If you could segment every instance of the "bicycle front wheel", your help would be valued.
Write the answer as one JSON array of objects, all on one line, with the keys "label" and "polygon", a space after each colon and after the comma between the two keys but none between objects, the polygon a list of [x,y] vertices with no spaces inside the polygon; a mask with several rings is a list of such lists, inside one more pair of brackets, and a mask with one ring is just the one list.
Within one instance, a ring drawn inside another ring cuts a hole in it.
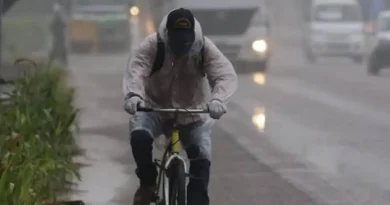
[{"label": "bicycle front wheel", "polygon": [[169,201],[169,205],[185,205],[186,203],[186,179],[185,166],[184,161],[183,161],[179,159],[175,159],[172,163],[170,168],[169,171]]}]

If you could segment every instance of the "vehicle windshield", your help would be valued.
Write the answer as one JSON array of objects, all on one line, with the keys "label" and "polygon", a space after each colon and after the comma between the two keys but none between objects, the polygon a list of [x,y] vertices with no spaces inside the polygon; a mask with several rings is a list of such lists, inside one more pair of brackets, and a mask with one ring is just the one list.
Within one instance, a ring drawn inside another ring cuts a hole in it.
[{"label": "vehicle windshield", "polygon": [[[202,26],[202,30],[205,35],[239,35],[243,33],[247,30],[251,23],[253,17],[258,9],[259,8],[241,8],[239,9],[192,9],[193,14]],[[260,19],[260,23],[262,23]]]},{"label": "vehicle windshield", "polygon": [[256,16],[253,20],[252,24],[254,24],[251,26],[268,26],[269,22],[268,16],[265,14],[261,13],[260,15]]},{"label": "vehicle windshield", "polygon": [[390,31],[390,17],[386,17],[382,19],[381,19],[379,27],[379,31]]},{"label": "vehicle windshield", "polygon": [[350,5],[340,5],[334,4],[336,5],[320,5],[316,7],[314,14],[314,19],[315,21],[324,22],[353,22],[360,21],[362,20],[362,16],[360,10],[358,6]]}]

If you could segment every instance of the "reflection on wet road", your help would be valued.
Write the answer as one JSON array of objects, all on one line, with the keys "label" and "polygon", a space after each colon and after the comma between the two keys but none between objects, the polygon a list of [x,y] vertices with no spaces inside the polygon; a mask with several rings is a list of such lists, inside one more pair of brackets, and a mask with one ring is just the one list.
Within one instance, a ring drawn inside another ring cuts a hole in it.
[{"label": "reflection on wet road", "polygon": [[[265,112],[265,108],[262,106],[258,107],[257,106],[254,110],[252,118],[252,123],[256,126],[259,131],[264,132],[265,128],[266,118]],[[266,74],[261,72],[256,72],[252,74],[253,80],[253,82],[259,85],[265,85],[266,79]]]},{"label": "reflection on wet road", "polygon": [[256,108],[253,115],[252,120],[253,124],[256,126],[259,131],[264,132],[265,128],[266,119],[265,110],[264,108]]},{"label": "reflection on wet road", "polygon": [[265,74],[261,72],[257,72],[252,74],[253,78],[253,81],[257,84],[261,85],[265,85],[266,79]]}]

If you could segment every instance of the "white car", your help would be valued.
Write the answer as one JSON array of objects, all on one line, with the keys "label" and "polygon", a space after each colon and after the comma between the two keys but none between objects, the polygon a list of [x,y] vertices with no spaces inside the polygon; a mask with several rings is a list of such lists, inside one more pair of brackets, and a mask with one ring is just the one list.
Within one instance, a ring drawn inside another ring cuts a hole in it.
[{"label": "white car", "polygon": [[313,0],[312,3],[310,13],[310,18],[307,29],[308,29],[308,34],[306,37],[304,50],[306,58],[309,62],[315,62],[317,58],[322,56],[331,57],[345,57],[350,58],[360,64],[364,58],[365,41],[364,26],[361,8],[359,2],[356,0]]},{"label": "white car", "polygon": [[239,72],[249,69],[251,71],[265,71],[267,67],[271,54],[270,49],[270,34],[269,21],[264,2],[260,0],[253,0],[231,1],[217,0],[213,1],[209,0],[179,0],[174,7],[184,7],[190,9],[193,13],[197,20],[201,23],[203,34],[212,40],[216,45],[233,63],[237,63],[236,71]]}]

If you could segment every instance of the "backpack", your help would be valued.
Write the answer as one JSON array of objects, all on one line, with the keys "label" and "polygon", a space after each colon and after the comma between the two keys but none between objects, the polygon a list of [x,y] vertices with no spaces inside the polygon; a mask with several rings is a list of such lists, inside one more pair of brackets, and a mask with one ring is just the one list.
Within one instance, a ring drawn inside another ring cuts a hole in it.
[{"label": "backpack", "polygon": [[[151,73],[149,74],[149,78],[150,77],[156,72],[160,70],[163,65],[165,56],[165,45],[163,41],[159,35],[157,35],[157,51],[155,59],[153,65]],[[195,64],[196,67],[202,75],[203,78],[204,76],[205,78],[206,74],[204,70],[204,46],[203,46],[199,54],[199,57],[194,59],[196,61]]]}]

